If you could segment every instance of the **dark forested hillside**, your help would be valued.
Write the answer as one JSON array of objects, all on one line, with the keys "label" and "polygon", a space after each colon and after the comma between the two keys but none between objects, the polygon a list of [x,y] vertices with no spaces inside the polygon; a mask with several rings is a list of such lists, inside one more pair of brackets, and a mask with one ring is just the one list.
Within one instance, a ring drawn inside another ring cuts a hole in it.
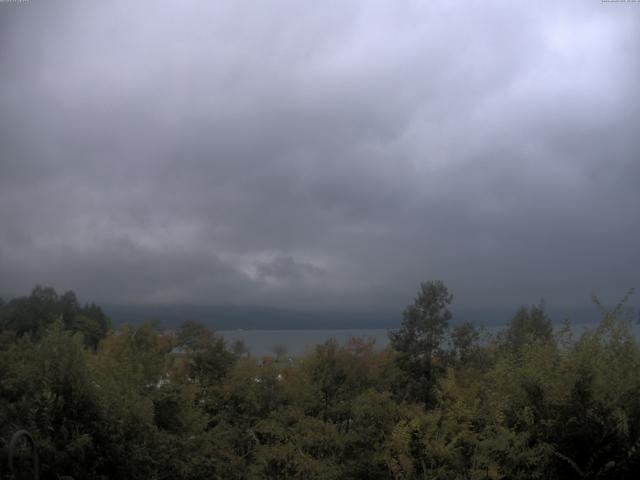
[{"label": "dark forested hillside", "polygon": [[635,479],[640,468],[640,349],[632,331],[632,316],[621,303],[612,309],[602,308],[600,325],[578,337],[569,323],[554,331],[542,305],[522,306],[502,333],[489,338],[471,323],[450,326],[452,296],[442,282],[426,282],[404,312],[402,326],[391,335],[390,347],[381,352],[369,341],[356,339],[343,346],[330,340],[302,358],[252,358],[241,345],[230,346],[205,325],[191,320],[172,333],[159,331],[150,323],[113,329],[99,306],[82,306],[71,291],[59,296],[53,289],[38,287],[28,296],[0,303],[0,438],[4,448],[15,431],[26,428],[35,438],[40,456],[41,478],[191,479]]}]

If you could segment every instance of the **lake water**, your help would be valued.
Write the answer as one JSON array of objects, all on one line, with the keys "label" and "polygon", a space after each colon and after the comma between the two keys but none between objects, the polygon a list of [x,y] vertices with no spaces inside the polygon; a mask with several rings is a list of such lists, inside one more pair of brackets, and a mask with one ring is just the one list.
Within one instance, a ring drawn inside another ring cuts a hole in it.
[{"label": "lake water", "polygon": [[[295,330],[223,330],[216,332],[222,335],[229,345],[238,340],[242,340],[248,348],[252,356],[262,356],[273,355],[273,347],[284,347],[290,356],[300,356],[310,351],[318,344],[322,343],[331,338],[335,338],[340,344],[344,344],[351,338],[363,338],[374,339],[376,347],[381,349],[387,346],[389,342],[388,334],[390,329],[383,329]],[[595,327],[597,322],[575,324],[571,327],[578,338],[584,331]],[[483,327],[485,334],[494,335],[503,329],[506,325],[492,325]],[[640,338],[640,325],[635,324],[633,328],[636,338]]]}]

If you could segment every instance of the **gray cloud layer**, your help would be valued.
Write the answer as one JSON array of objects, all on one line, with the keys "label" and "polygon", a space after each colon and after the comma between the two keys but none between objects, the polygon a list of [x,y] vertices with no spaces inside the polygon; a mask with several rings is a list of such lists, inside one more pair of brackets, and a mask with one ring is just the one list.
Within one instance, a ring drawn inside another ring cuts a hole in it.
[{"label": "gray cloud layer", "polygon": [[506,305],[539,300],[569,304],[583,301],[592,291],[614,296],[639,283],[640,131],[640,9],[631,4],[604,4],[598,1],[542,2],[360,2],[52,1],[33,0],[27,4],[0,4],[0,294],[22,294],[38,282],[76,290],[82,298],[125,303],[177,302],[263,304],[284,307],[398,309],[411,300],[420,280],[444,278],[462,305]]}]

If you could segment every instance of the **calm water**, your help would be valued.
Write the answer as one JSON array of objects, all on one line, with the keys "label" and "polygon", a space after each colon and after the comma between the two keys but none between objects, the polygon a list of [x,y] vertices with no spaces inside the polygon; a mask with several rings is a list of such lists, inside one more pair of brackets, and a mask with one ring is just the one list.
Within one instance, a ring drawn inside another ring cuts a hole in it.
[{"label": "calm water", "polygon": [[388,329],[369,329],[359,330],[236,330],[218,331],[230,345],[237,340],[242,340],[250,350],[251,355],[258,356],[273,355],[273,347],[285,347],[290,355],[295,356],[301,355],[314,348],[315,345],[322,343],[333,337],[342,345],[351,338],[371,338],[375,340],[375,345],[380,348],[384,348],[388,343]]}]

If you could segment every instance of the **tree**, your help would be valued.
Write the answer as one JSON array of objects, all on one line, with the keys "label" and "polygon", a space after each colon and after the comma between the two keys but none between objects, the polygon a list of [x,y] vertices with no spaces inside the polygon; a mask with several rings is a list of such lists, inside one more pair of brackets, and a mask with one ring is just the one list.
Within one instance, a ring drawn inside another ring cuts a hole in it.
[{"label": "tree", "polygon": [[451,335],[451,340],[455,355],[460,362],[466,362],[470,359],[477,348],[480,335],[480,333],[473,324],[469,322],[466,322],[453,328]]},{"label": "tree", "polygon": [[396,359],[397,365],[404,374],[404,379],[406,387],[404,397],[410,400],[421,401],[431,405],[433,401],[433,389],[438,371],[438,357],[441,353],[441,346],[449,321],[452,317],[449,306],[453,298],[442,281],[436,280],[422,283],[420,290],[412,305],[408,306],[403,313],[403,321],[401,329],[390,334],[391,345],[397,354]]},{"label": "tree", "polygon": [[82,333],[85,344],[95,349],[100,341],[105,337],[110,327],[110,320],[99,307],[93,304],[81,308],[74,292],[69,290],[59,297],[53,287],[43,287],[37,284],[29,297],[21,297],[12,299],[8,304],[0,305],[0,330],[3,330],[3,338],[26,335],[34,340],[38,340],[52,323],[59,319],[66,330]]},{"label": "tree", "polygon": [[236,361],[235,355],[227,350],[225,342],[223,338],[215,335],[207,345],[203,345],[199,350],[188,353],[188,370],[190,378],[204,387],[218,383],[225,376]]},{"label": "tree", "polygon": [[245,356],[249,357],[250,355],[250,351],[246,344],[243,340],[239,339],[233,343],[233,344],[231,348],[232,352],[237,356],[240,357]]},{"label": "tree", "polygon": [[12,299],[3,307],[2,322],[1,329],[15,332],[16,336],[26,335],[33,339],[39,339],[49,325],[50,325],[60,316],[59,299],[57,294],[53,288],[37,285],[32,291],[29,297],[21,297]]},{"label": "tree", "polygon": [[203,348],[210,344],[215,337],[214,333],[205,325],[197,321],[191,320],[185,320],[181,326],[178,334],[177,341],[179,345],[192,350],[198,350]]},{"label": "tree", "polygon": [[186,364],[188,376],[205,390],[211,385],[217,383],[225,376],[236,360],[236,356],[228,350],[224,339],[202,323],[188,319],[181,326],[177,339],[178,345],[185,347],[187,351]]},{"label": "tree", "polygon": [[96,349],[100,341],[105,338],[111,326],[111,322],[108,316],[104,313],[100,307],[92,303],[78,310],[71,322],[69,329],[79,331],[83,334],[86,345]]},{"label": "tree", "polygon": [[70,290],[66,292],[60,296],[58,301],[60,314],[62,318],[62,321],[65,327],[69,329],[72,328],[74,317],[78,314],[80,309],[79,304],[75,292]]},{"label": "tree", "polygon": [[533,341],[550,342],[553,338],[553,329],[550,320],[545,312],[543,303],[531,306],[530,309],[525,306],[520,307],[513,318],[505,334],[505,339],[507,346],[515,350],[519,349],[524,345]]}]

